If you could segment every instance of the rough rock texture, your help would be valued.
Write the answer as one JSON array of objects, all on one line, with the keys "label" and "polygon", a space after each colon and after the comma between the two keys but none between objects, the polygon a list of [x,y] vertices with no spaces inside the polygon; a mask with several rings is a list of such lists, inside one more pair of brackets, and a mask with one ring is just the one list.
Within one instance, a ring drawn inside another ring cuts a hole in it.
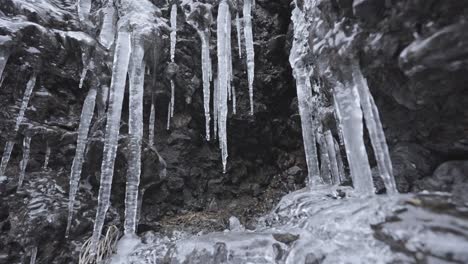
[{"label": "rough rock texture", "polygon": [[[233,55],[234,78],[238,99],[238,114],[228,118],[229,161],[227,174],[222,174],[220,153],[216,142],[205,142],[200,43],[195,30],[179,16],[178,41],[174,65],[169,63],[169,38],[163,38],[157,70],[148,74],[145,95],[145,129],[148,124],[152,90],[156,96],[156,150],[145,143],[142,178],[147,189],[144,199],[140,231],[184,228],[190,232],[224,230],[231,215],[236,215],[248,226],[248,220],[271,209],[282,194],[303,185],[306,169],[302,146],[301,131],[294,86],[288,59],[292,32],[290,24],[291,2],[286,0],[257,0],[253,19],[256,57],[255,100],[255,117],[249,116],[248,89],[245,61]],[[0,2],[0,48],[8,50],[10,54],[0,91],[0,150],[10,138],[16,143],[5,178],[0,178],[0,263],[17,263],[28,258],[30,249],[40,243],[38,257],[41,263],[69,263],[76,260],[79,247],[90,235],[95,208],[105,122],[102,118],[105,105],[98,103],[98,115],[93,122],[77,208],[77,220],[73,223],[72,241],[64,241],[69,170],[73,159],[80,113],[87,89],[99,82],[109,84],[111,55],[95,41],[99,27],[90,27],[79,22],[74,0],[38,0],[33,3],[26,0],[5,0]],[[337,69],[353,55],[359,61],[379,108],[392,155],[399,191],[404,192],[426,189],[452,192],[460,204],[468,201],[465,192],[468,180],[466,165],[468,158],[468,98],[467,89],[468,37],[466,29],[468,5],[465,1],[391,0],[329,0],[319,1],[320,19],[326,22],[325,28],[311,28],[311,43],[327,35],[335,25],[348,36],[358,30],[346,53],[339,54],[337,46],[316,52],[315,56]],[[108,224],[121,225],[126,167],[125,157],[128,103],[125,98],[119,146],[112,200],[113,208],[108,215]],[[25,119],[18,134],[11,133],[27,80],[34,70],[38,73],[38,79]],[[31,157],[27,170],[24,189],[17,192],[16,187],[22,151],[20,146],[24,135],[32,133]],[[171,129],[166,132],[167,105],[170,99],[170,78],[174,75],[176,85],[176,107]],[[99,62],[89,71],[83,89],[78,88],[83,65],[82,52],[88,52]],[[93,1],[91,21],[99,26],[101,1]],[[152,0],[162,10],[162,16],[168,18],[169,10],[165,0]],[[42,170],[47,145],[51,148],[49,169]],[[211,55],[215,54],[213,37]]]}]

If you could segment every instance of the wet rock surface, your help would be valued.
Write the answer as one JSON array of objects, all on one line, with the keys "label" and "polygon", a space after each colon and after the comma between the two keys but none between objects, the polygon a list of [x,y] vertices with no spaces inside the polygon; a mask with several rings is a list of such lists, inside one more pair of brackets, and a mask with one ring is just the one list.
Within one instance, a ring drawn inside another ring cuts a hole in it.
[{"label": "wet rock surface", "polygon": [[[143,180],[145,191],[139,233],[150,231],[171,234],[175,229],[187,232],[186,237],[200,232],[223,231],[228,227],[230,216],[235,215],[248,230],[256,227],[255,218],[268,212],[285,193],[303,187],[307,169],[304,158],[295,88],[288,60],[292,33],[290,24],[291,2],[257,0],[253,20],[256,57],[255,117],[249,116],[247,73],[243,60],[234,56],[234,82],[238,95],[238,114],[229,117],[229,158],[227,175],[222,173],[218,143],[204,141],[204,125],[200,44],[195,31],[180,17],[175,64],[169,63],[169,42],[166,38],[161,45],[162,55],[155,70],[148,75],[148,83],[156,75],[153,89],[156,103],[156,149],[146,145],[143,156]],[[411,233],[413,226],[423,224],[412,220],[413,213],[432,219],[447,215],[460,224],[459,228],[439,226],[439,222],[423,225],[430,234],[447,235],[456,243],[466,240],[466,202],[468,146],[467,33],[468,4],[463,1],[435,1],[417,0],[405,1],[338,0],[320,2],[320,17],[329,27],[311,29],[311,38],[325,38],[337,24],[348,38],[353,27],[359,29],[345,55],[326,49],[316,52],[317,58],[329,57],[329,67],[337,68],[352,55],[358,58],[380,111],[391,152],[397,184],[401,192],[428,190],[450,192],[453,196],[436,195],[405,202],[405,210],[396,212],[387,220],[374,224],[370,234],[396,252],[402,252],[405,261],[417,263],[440,261],[464,263],[467,257],[463,252],[433,251],[438,245],[421,245],[417,233]],[[32,3],[26,0],[9,0],[0,2],[0,48],[10,54],[0,89],[0,150],[11,139],[16,144],[5,177],[0,179],[0,263],[20,263],[29,259],[31,247],[38,246],[38,263],[75,263],[82,243],[90,236],[95,211],[105,123],[102,119],[106,103],[98,102],[99,116],[94,119],[78,200],[76,219],[70,239],[65,241],[66,207],[70,169],[74,154],[80,113],[87,89],[99,82],[110,84],[111,56],[96,40],[98,29],[80,24],[74,1],[39,0]],[[112,207],[107,218],[107,225],[122,225],[126,167],[125,138],[128,117],[124,113],[112,197]],[[271,244],[265,261],[284,261],[296,236],[294,232],[274,232],[259,239]],[[237,236],[229,233],[208,246],[216,253],[200,252],[190,257],[192,261],[214,261],[219,264],[228,257],[227,249]],[[33,72],[38,72],[38,80],[18,135],[12,131],[27,81]],[[23,136],[32,135],[31,154],[23,190],[17,190]],[[171,129],[166,131],[167,105],[170,99],[170,79],[173,75],[176,85],[176,107]],[[78,88],[83,65],[82,52],[88,52],[100,62],[89,71],[82,90]],[[313,251],[308,255],[306,263],[326,263],[328,252]],[[145,91],[145,128],[148,124],[152,90]],[[163,17],[169,17],[168,5],[163,1],[152,1],[161,9]],[[47,171],[42,169],[48,145],[52,151]],[[99,26],[101,12],[92,14],[92,22]],[[157,247],[169,247],[162,235]],[[93,12],[104,5],[101,1],[94,1]],[[427,205],[426,199],[432,199],[439,211]],[[401,229],[412,237],[397,237]],[[126,101],[123,113],[129,112]],[[212,39],[212,55],[216,53]]]}]

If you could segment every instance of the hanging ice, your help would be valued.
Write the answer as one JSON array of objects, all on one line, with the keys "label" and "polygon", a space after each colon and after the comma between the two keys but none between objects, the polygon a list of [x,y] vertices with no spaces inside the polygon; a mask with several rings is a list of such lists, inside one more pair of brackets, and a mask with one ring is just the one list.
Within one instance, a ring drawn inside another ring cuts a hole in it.
[{"label": "hanging ice", "polygon": [[253,115],[254,111],[253,96],[254,90],[253,86],[254,78],[255,59],[254,46],[252,28],[252,19],[251,15],[252,9],[252,0],[245,0],[243,8],[244,24],[244,34],[246,50],[246,56],[248,76],[249,91],[250,105],[250,114]]},{"label": "hanging ice", "polygon": [[118,34],[116,47],[113,64],[112,77],[110,92],[110,103],[108,111],[106,129],[106,134],[104,143],[103,160],[101,168],[100,188],[99,189],[98,204],[91,242],[91,253],[95,254],[97,249],[97,245],[100,238],[105,219],[106,214],[109,207],[111,190],[115,160],[117,152],[122,106],[129,62],[131,50],[130,44],[130,33],[124,30],[120,30]]},{"label": "hanging ice", "polygon": [[48,168],[49,161],[51,152],[51,149],[48,142],[46,143],[47,147],[46,145],[46,151],[44,159],[43,167],[42,168],[43,170],[47,170]]},{"label": "hanging ice", "polygon": [[23,140],[23,155],[22,159],[20,163],[20,171],[18,183],[18,187],[16,188],[20,189],[22,186],[25,176],[26,169],[29,161],[30,151],[31,136],[27,135],[26,135]]},{"label": "hanging ice", "polygon": [[219,97],[218,93],[219,87],[219,82],[217,76],[213,81],[214,85],[213,104],[213,134],[214,139],[216,139],[218,134],[218,121]]},{"label": "hanging ice", "polygon": [[[175,52],[177,37],[177,5],[173,4],[171,8],[170,20],[171,24],[170,43],[170,52],[171,62],[174,62],[175,58]],[[168,123],[170,123],[170,118],[174,117],[175,97],[175,86],[174,81],[172,78],[170,81],[171,91],[170,112],[170,116],[168,119]]]},{"label": "hanging ice", "polygon": [[77,6],[79,19],[82,22],[87,22],[88,19],[90,14],[92,5],[91,0],[78,0]]},{"label": "hanging ice", "polygon": [[82,72],[80,76],[79,88],[81,89],[83,87],[84,81],[85,80],[88,69],[88,67],[89,66],[85,65],[82,70]]},{"label": "hanging ice", "polygon": [[360,100],[356,85],[352,82],[345,85],[338,81],[334,82],[334,98],[336,101],[338,116],[339,116],[343,131],[343,136],[349,165],[354,188],[358,194],[365,195],[369,195],[374,194],[374,186],[367,154],[363,138],[363,116],[360,107]]},{"label": "hanging ice", "polygon": [[230,85],[230,69],[229,65],[230,59],[228,57],[230,53],[228,49],[230,45],[231,37],[228,33],[231,30],[227,28],[229,24],[227,20],[230,19],[229,11],[229,7],[226,0],[222,0],[218,7],[217,28],[217,42],[218,64],[218,83],[217,100],[218,135],[222,156],[223,172],[226,173],[227,159],[228,155],[227,146],[227,125],[228,103],[228,92]]},{"label": "hanging ice", "polygon": [[171,115],[171,103],[170,101],[168,105],[167,120],[167,124],[166,129],[168,130],[170,129]]},{"label": "hanging ice", "polygon": [[113,1],[109,1],[103,11],[104,13],[103,23],[101,29],[99,37],[99,41],[105,48],[110,49],[114,42],[116,26],[115,25],[115,8],[113,4]]},{"label": "hanging ice", "polygon": [[307,41],[309,33],[305,20],[304,14],[296,7],[293,11],[292,19],[294,24],[294,39],[289,60],[293,70],[293,74],[296,80],[296,85],[298,102],[301,119],[302,132],[307,165],[308,167],[308,184],[317,184],[321,183],[316,144],[315,133],[313,104],[315,103],[310,80],[312,73],[310,66],[305,65],[304,58],[309,51]]},{"label": "hanging ice", "polygon": [[242,48],[241,31],[241,25],[238,11],[236,14],[236,28],[237,34],[238,46],[239,58],[242,58]]},{"label": "hanging ice", "polygon": [[227,13],[226,24],[226,35],[229,36],[229,40],[226,43],[227,47],[226,49],[228,53],[227,57],[228,69],[228,99],[232,101],[233,111],[234,115],[236,112],[236,98],[234,85],[232,83],[233,77],[232,56],[231,35],[231,13],[229,12]]},{"label": "hanging ice", "polygon": [[80,123],[78,129],[77,141],[75,153],[71,168],[71,172],[69,182],[69,190],[68,213],[66,232],[65,236],[68,237],[70,230],[73,216],[74,212],[74,206],[76,198],[76,194],[79,188],[79,183],[82,170],[82,166],[85,159],[85,151],[87,144],[90,125],[93,117],[97,92],[95,88],[90,89],[84,102],[82,110],[80,119]]},{"label": "hanging ice", "polygon": [[129,73],[130,81],[129,104],[129,145],[127,179],[126,186],[125,209],[125,213],[124,234],[135,234],[137,223],[138,201],[138,189],[140,181],[141,165],[141,150],[143,134],[143,101],[144,87],[145,65],[143,60],[144,56],[144,48],[142,44],[143,41],[139,35],[132,35],[132,50]]},{"label": "hanging ice", "polygon": [[384,182],[388,194],[393,194],[398,192],[396,188],[390,156],[385,136],[380,119],[379,113],[369,89],[367,82],[361,72],[358,62],[354,62],[352,66],[353,70],[353,78],[356,84],[360,99],[362,109],[371,141],[380,174]]},{"label": "hanging ice", "polygon": [[331,174],[332,184],[339,184],[342,177],[341,175],[340,177],[340,168],[338,163],[336,150],[335,146],[335,142],[332,134],[330,130],[326,130],[324,134],[325,146],[328,153],[328,155],[330,163],[330,168]]},{"label": "hanging ice", "polygon": [[201,40],[202,48],[201,46],[202,66],[203,92],[204,104],[205,120],[206,134],[206,138],[209,142],[210,138],[210,82],[212,78],[212,64],[210,54],[210,33],[208,29],[204,30],[197,30]]},{"label": "hanging ice", "polygon": [[331,175],[331,171],[330,158],[327,149],[325,138],[320,128],[320,133],[317,133],[316,138],[320,147],[320,161],[321,178],[323,182],[329,184],[333,184],[333,180]]},{"label": "hanging ice", "polygon": [[[31,77],[26,86],[26,88],[25,92],[23,96],[22,102],[16,121],[14,129],[14,134],[16,135],[23,120],[25,112],[29,103],[30,98],[34,87],[36,82],[36,73],[33,73]],[[2,159],[0,167],[0,175],[4,175],[5,172],[14,146],[14,141],[9,140],[6,144],[3,155],[2,154]]]},{"label": "hanging ice", "polygon": [[154,144],[155,126],[155,109],[154,102],[152,102],[151,106],[149,124],[149,138],[148,138],[150,146],[153,146]]}]

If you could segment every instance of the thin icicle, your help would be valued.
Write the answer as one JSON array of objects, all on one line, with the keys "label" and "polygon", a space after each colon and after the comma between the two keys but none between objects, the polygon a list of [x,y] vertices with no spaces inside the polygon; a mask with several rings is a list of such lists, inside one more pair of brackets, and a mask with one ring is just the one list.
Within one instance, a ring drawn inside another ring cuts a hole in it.
[{"label": "thin icicle", "polygon": [[174,115],[175,99],[175,85],[173,80],[170,81],[171,90],[171,94],[170,109],[170,117],[172,118]]},{"label": "thin icicle", "polygon": [[10,53],[10,52],[3,48],[0,48],[0,84],[3,80],[3,72],[8,60]]},{"label": "thin icicle", "polygon": [[204,107],[205,117],[206,135],[206,139],[210,142],[210,82],[212,78],[212,64],[210,54],[210,33],[208,29],[203,31],[197,30],[200,37],[202,46],[201,50],[202,58],[202,69],[203,89]]},{"label": "thin icicle", "polygon": [[25,176],[26,169],[29,161],[30,154],[30,150],[31,136],[27,135],[26,135],[23,140],[23,155],[22,159],[20,163],[20,171],[18,183],[18,188],[19,190],[22,186]]},{"label": "thin icicle", "polygon": [[91,241],[91,254],[94,255],[96,253],[98,241],[99,241],[104,224],[106,214],[110,205],[110,198],[115,160],[117,152],[119,132],[123,99],[124,95],[127,74],[131,51],[130,33],[123,30],[118,32],[117,43],[114,58],[112,74],[110,103],[108,111],[106,130],[106,134],[104,143],[103,160],[101,168],[101,175],[97,211]]},{"label": "thin icicle", "polygon": [[[33,89],[36,83],[36,73],[33,73],[31,77],[26,86],[25,92],[23,96],[22,102],[16,121],[14,129],[14,134],[16,135],[23,120],[26,110],[28,106]],[[14,146],[15,142],[11,140],[6,143],[0,167],[0,175],[4,175]]]},{"label": "thin icicle", "polygon": [[153,146],[154,144],[155,126],[155,106],[153,101],[151,105],[149,124],[149,138],[148,138],[150,146]]},{"label": "thin icicle", "polygon": [[49,159],[50,159],[51,149],[48,142],[46,144],[46,151],[44,159],[43,167],[42,168],[44,171],[48,169]]},{"label": "thin icicle", "polygon": [[129,73],[130,81],[129,104],[129,143],[128,164],[125,201],[125,214],[124,233],[127,235],[136,233],[138,205],[138,188],[140,183],[141,165],[141,152],[143,133],[143,101],[144,87],[145,65],[143,60],[144,56],[144,49],[142,41],[138,35],[134,35],[132,41],[132,53]]},{"label": "thin icicle", "polygon": [[370,195],[374,194],[374,186],[367,154],[363,138],[363,115],[360,106],[360,100],[357,88],[352,82],[345,87],[341,82],[336,81],[334,85],[334,97],[336,102],[338,114],[343,131],[343,136],[345,144],[348,161],[350,168],[353,185],[357,193],[363,195]]},{"label": "thin icicle", "polygon": [[78,193],[80,179],[82,170],[82,166],[84,162],[85,158],[85,152],[88,140],[89,129],[90,127],[94,112],[97,93],[97,90],[93,88],[94,89],[90,89],[85,100],[83,104],[77,135],[77,140],[75,154],[70,171],[71,171],[69,182],[69,194],[68,211],[67,224],[65,236],[68,237],[70,230],[73,217],[74,213],[74,207],[77,191]]},{"label": "thin icicle", "polygon": [[[333,180],[332,178],[331,171],[330,158],[328,153],[326,141],[324,135],[321,133],[317,133],[316,137],[318,141],[320,148],[320,157],[321,165],[320,163],[321,177],[323,182],[329,184],[333,184]],[[321,132],[321,127],[320,130]]]},{"label": "thin icicle", "polygon": [[219,82],[217,77],[216,77],[213,82],[214,82],[214,86],[213,103],[213,134],[214,139],[217,139],[218,131],[218,121],[219,97],[219,91],[218,93],[219,87]]},{"label": "thin icicle", "polygon": [[33,247],[31,251],[30,262],[30,264],[34,264],[36,263],[37,253],[38,250],[37,247]]},{"label": "thin icicle", "polygon": [[78,0],[77,6],[79,19],[82,22],[86,22],[88,21],[91,10],[92,5],[91,0]]},{"label": "thin icicle", "polygon": [[368,85],[366,80],[362,74],[357,62],[353,62],[353,77],[356,84],[360,99],[362,109],[371,141],[371,142],[377,162],[378,169],[386,187],[387,193],[391,194],[398,193],[393,173],[392,165],[387,143],[380,119],[380,116],[371,93],[370,93]]},{"label": "thin icicle", "polygon": [[83,87],[84,81],[85,80],[88,69],[88,66],[87,65],[83,67],[82,72],[80,76],[79,88],[81,89]]},{"label": "thin icicle", "polygon": [[254,104],[253,99],[254,89],[253,85],[254,79],[255,60],[254,45],[252,29],[252,19],[251,15],[252,9],[252,0],[244,0],[243,12],[244,20],[244,34],[246,50],[246,56],[248,76],[249,91],[250,105],[250,114],[253,115],[254,111]]},{"label": "thin icicle", "polygon": [[170,57],[172,62],[174,62],[175,56],[175,51],[177,39],[177,5],[175,4],[173,4],[171,8],[170,18],[171,28],[172,30],[170,34]]},{"label": "thin icicle", "polygon": [[110,0],[104,10],[104,18],[99,37],[99,41],[106,49],[110,49],[114,42],[116,28],[115,21],[115,8],[112,0]]},{"label": "thin icicle", "polygon": [[242,58],[242,45],[241,34],[242,36],[241,28],[241,24],[239,16],[239,14],[237,11],[236,16],[236,28],[237,34],[238,46],[239,58]]},{"label": "thin icicle", "polygon": [[340,183],[340,170],[337,159],[337,155],[335,147],[335,142],[332,134],[330,130],[326,130],[324,134],[325,145],[328,155],[330,163],[330,168],[332,184],[336,185]]},{"label": "thin icicle", "polygon": [[219,6],[218,12],[217,23],[218,29],[217,27],[218,69],[218,117],[218,130],[219,144],[221,149],[222,155],[223,172],[226,172],[228,154],[227,147],[227,124],[228,104],[229,76],[229,64],[230,58],[228,58],[229,53],[228,49],[230,40],[230,31],[227,27],[230,23],[226,20],[230,19],[229,12],[229,7],[226,0],[222,0]]}]

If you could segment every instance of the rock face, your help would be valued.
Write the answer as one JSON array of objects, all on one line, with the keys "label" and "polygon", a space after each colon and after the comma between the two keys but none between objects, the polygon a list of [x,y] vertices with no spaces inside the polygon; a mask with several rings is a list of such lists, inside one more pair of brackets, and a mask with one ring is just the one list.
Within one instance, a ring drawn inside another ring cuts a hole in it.
[{"label": "rock face", "polygon": [[[93,1],[89,25],[79,20],[74,0],[42,0],[33,2],[26,0],[6,0],[0,2],[0,55],[8,60],[0,82],[0,150],[10,139],[16,143],[4,178],[0,174],[0,263],[17,263],[28,260],[31,248],[38,246],[39,263],[75,263],[81,244],[91,235],[102,157],[102,140],[105,128],[106,93],[104,86],[109,86],[112,55],[97,41],[103,14],[104,1]],[[145,128],[147,128],[153,94],[156,108],[156,149],[144,141],[142,179],[145,190],[139,231],[163,231],[167,226],[179,228],[186,225],[190,232],[223,230],[230,216],[235,215],[248,227],[248,220],[272,208],[281,195],[302,186],[307,172],[303,150],[295,87],[288,60],[292,34],[290,1],[257,0],[253,13],[253,26],[255,45],[255,117],[250,116],[247,71],[244,59],[233,56],[234,73],[233,82],[236,87],[238,105],[237,114],[228,118],[229,159],[227,173],[223,174],[217,141],[204,141],[205,125],[203,104],[200,42],[194,29],[179,15],[177,48],[174,63],[170,63],[168,37],[156,46],[161,56],[156,59],[158,65],[148,74],[144,98]],[[307,14],[311,22],[315,17],[322,21],[321,26],[310,27],[310,43],[329,43],[312,51],[311,57],[321,69],[313,79],[324,83],[324,92],[330,92],[333,86],[326,78],[326,67],[343,74],[342,65],[357,59],[379,108],[391,153],[399,192],[419,191],[425,189],[452,192],[459,205],[468,202],[465,192],[468,176],[465,166],[468,159],[468,93],[466,87],[468,72],[468,39],[467,32],[468,4],[464,1],[392,0],[323,0],[316,3],[320,12]],[[76,145],[76,135],[82,104],[89,88],[99,85],[96,115],[93,120],[78,200],[77,214],[70,240],[64,240],[68,179]],[[125,188],[128,108],[127,94],[124,106],[112,198],[112,208],[107,217],[108,223],[121,226]],[[27,81],[34,71],[38,78],[23,122],[18,133],[12,131]],[[30,157],[23,190],[16,190],[23,137],[33,133]],[[171,78],[175,81],[175,113],[170,130],[165,130]],[[80,75],[86,63],[86,56],[94,58],[95,64],[88,72],[83,88],[79,89]],[[161,9],[162,17],[168,18],[170,9],[166,1],[152,0]],[[390,230],[379,237],[390,244],[394,242]],[[48,146],[51,154],[48,169],[42,169]],[[279,241],[277,251],[272,253],[276,258],[287,244]],[[310,255],[310,263],[320,263],[321,256]],[[225,255],[221,242],[217,247],[220,258]],[[217,6],[217,0],[203,1]],[[238,53],[233,41],[233,55]],[[217,42],[212,37],[211,47]],[[217,51],[212,47],[212,58]]]}]

